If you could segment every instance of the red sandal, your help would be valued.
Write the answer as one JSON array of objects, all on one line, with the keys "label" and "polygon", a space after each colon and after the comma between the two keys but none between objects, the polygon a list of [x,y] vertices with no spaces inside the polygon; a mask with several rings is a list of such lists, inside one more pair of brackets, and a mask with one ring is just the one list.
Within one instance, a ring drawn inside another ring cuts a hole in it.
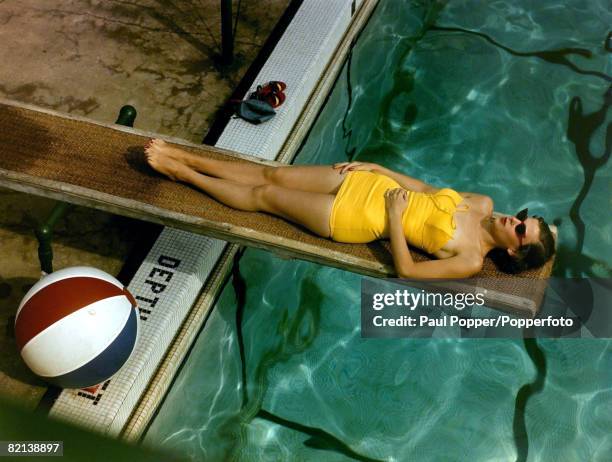
[{"label": "red sandal", "polygon": [[272,93],[264,97],[259,99],[266,102],[272,106],[272,108],[276,108],[283,104],[286,98],[286,95],[282,92],[278,93]]},{"label": "red sandal", "polygon": [[274,108],[282,105],[286,98],[286,96],[283,92],[287,87],[286,83],[279,81],[271,81],[263,86],[259,85],[256,91],[249,96],[249,99],[255,99],[267,102],[269,104]]},{"label": "red sandal", "polygon": [[262,86],[258,85],[256,92],[253,92],[265,96],[271,93],[280,93],[284,91],[287,87],[286,83],[279,81],[271,81]]}]

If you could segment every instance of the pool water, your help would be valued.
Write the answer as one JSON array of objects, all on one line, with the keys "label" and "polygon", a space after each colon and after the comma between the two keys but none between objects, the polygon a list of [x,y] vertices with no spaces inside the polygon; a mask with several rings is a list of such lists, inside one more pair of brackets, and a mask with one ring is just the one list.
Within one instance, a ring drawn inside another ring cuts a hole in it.
[{"label": "pool water", "polygon": [[[281,260],[263,251],[246,249],[145,438],[147,444],[158,445],[197,460],[309,460],[606,461],[612,460],[612,344],[609,339],[575,340],[361,339],[360,334],[360,275],[309,263]],[[377,162],[436,185],[488,194],[494,199],[496,211],[513,213],[525,207],[557,224],[561,236],[555,274],[561,277],[611,277],[612,222],[610,217],[612,66],[609,35],[612,13],[606,1],[467,1],[437,2],[382,0],[350,56],[325,107],[295,162],[324,164],[351,159]]]}]

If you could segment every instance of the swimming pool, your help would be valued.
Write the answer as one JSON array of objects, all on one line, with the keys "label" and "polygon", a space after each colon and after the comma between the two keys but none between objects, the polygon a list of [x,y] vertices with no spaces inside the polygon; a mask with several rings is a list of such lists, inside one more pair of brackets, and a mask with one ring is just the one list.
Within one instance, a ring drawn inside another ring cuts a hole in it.
[{"label": "swimming pool", "polygon": [[[561,460],[612,460],[612,345],[610,340],[539,340],[526,345],[514,340],[462,340],[360,339],[359,275],[304,262],[284,261],[258,250],[246,250],[144,440],[188,455],[194,460],[398,460]],[[609,217],[611,167],[605,154],[606,130],[610,123],[612,56],[605,44],[612,15],[603,2],[494,1],[433,2],[382,0],[350,56],[327,103],[295,163],[328,163],[349,159],[375,161],[438,185],[451,185],[460,190],[475,190],[493,196],[498,211],[513,212],[525,207],[559,224],[561,238],[556,276],[610,276],[612,226]]]}]

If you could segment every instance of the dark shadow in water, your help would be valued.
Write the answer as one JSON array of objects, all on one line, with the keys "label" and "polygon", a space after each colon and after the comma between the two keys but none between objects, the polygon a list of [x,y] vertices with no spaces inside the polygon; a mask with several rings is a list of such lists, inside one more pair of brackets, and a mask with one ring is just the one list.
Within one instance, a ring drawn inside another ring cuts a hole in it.
[{"label": "dark shadow in water", "polygon": [[355,452],[347,445],[332,435],[319,428],[304,425],[291,421],[282,418],[270,413],[264,409],[260,409],[256,416],[294,430],[310,435],[310,438],[304,442],[305,446],[315,449],[333,451],[344,455],[353,459],[365,462],[382,462],[382,461],[364,456]]},{"label": "dark shadow in water", "polygon": [[[414,71],[407,67],[398,64],[391,67],[393,71],[391,88],[382,99],[380,105],[380,114],[377,131],[384,134],[396,130],[392,124],[393,117],[391,116],[393,103],[399,95],[408,95],[413,91],[415,82]],[[413,35],[401,39],[403,51],[395,60],[396,63],[404,63],[417,44],[434,25],[440,14],[447,5],[448,1],[431,1],[423,11],[422,24],[420,29]],[[401,156],[396,145],[383,137],[370,142],[360,151],[360,156],[364,159],[374,159],[382,156],[395,155]],[[418,115],[418,107],[412,102],[408,102],[404,110],[401,132],[405,133],[409,132]]]},{"label": "dark shadow in water", "polygon": [[[597,171],[608,163],[612,150],[612,123],[608,124],[606,128],[605,145],[603,154],[595,157],[591,152],[590,146],[594,134],[605,122],[608,110],[612,103],[612,84],[604,94],[601,109],[587,115],[583,113],[582,100],[578,97],[574,97],[570,102],[567,134],[568,138],[575,146],[576,155],[583,169],[584,181],[581,189],[568,212],[577,232],[577,239],[573,249],[566,246],[560,246],[556,263],[562,268],[567,268],[571,277],[580,278],[584,275],[595,277],[595,268],[612,276],[612,268],[609,263],[604,260],[598,260],[583,254],[583,249],[586,231],[586,226],[580,215],[580,209],[590,190]],[[576,287],[569,290],[561,284],[556,291],[568,306],[572,306],[572,300],[575,306],[573,310],[580,318],[582,324],[587,322],[594,308],[594,301],[591,284],[588,279],[577,279],[573,284],[579,284],[581,296],[580,302],[576,304],[574,298]]]},{"label": "dark shadow in water", "polygon": [[235,254],[232,269],[232,284],[236,298],[236,333],[241,365],[242,403],[241,408],[245,407],[248,401],[247,378],[246,363],[244,343],[242,328],[242,320],[244,311],[246,304],[246,282],[244,278],[240,273],[239,266],[239,262],[245,250],[241,249]]},{"label": "dark shadow in water", "polygon": [[[312,437],[304,443],[310,447],[342,453],[357,460],[370,461],[376,460],[357,454],[345,444],[332,435],[320,429],[309,427],[277,417],[260,408],[268,388],[267,373],[275,364],[285,362],[293,356],[306,350],[318,335],[320,327],[320,312],[324,296],[309,274],[305,274],[301,282],[299,307],[292,316],[286,308],[279,318],[276,331],[280,334],[276,346],[264,353],[254,373],[254,396],[249,397],[247,389],[247,363],[244,343],[243,324],[243,317],[247,299],[246,294],[247,286],[244,278],[240,272],[239,264],[242,254],[238,253],[235,257],[232,272],[232,283],[236,297],[236,332],[241,364],[242,401],[240,414],[227,420],[219,429],[219,434],[227,436],[227,441],[231,441],[228,453],[235,453],[240,450],[241,442],[246,441],[247,435],[245,424],[250,423],[254,417],[260,417],[308,434]],[[266,335],[272,335],[274,331],[270,330]]]},{"label": "dark shadow in water", "polygon": [[348,161],[352,161],[356,152],[356,147],[350,147],[350,141],[353,130],[347,127],[347,120],[352,108],[353,98],[353,93],[351,79],[351,67],[354,47],[352,45],[347,58],[346,69],[347,90],[348,102],[343,118],[342,123],[343,139],[347,139],[345,151],[346,155]]},{"label": "dark shadow in water", "polygon": [[584,183],[570,210],[570,217],[578,232],[578,236],[575,249],[578,254],[582,251],[585,235],[585,225],[580,216],[579,210],[591,187],[597,170],[607,163],[612,151],[612,123],[607,124],[606,131],[604,154],[595,157],[590,151],[590,143],[595,132],[605,121],[608,110],[612,102],[612,84],[604,94],[602,107],[598,111],[588,114],[583,113],[582,100],[578,97],[574,97],[570,103],[567,135],[569,140],[574,143],[577,157],[583,168],[584,178]]},{"label": "dark shadow in water", "polygon": [[436,31],[459,32],[478,36],[497,47],[502,49],[515,56],[524,57],[536,57],[551,63],[566,66],[575,72],[580,74],[596,76],[612,83],[612,77],[602,72],[585,70],[578,67],[568,59],[568,56],[575,55],[579,55],[588,58],[592,58],[592,51],[582,48],[565,48],[554,50],[547,50],[528,52],[523,52],[514,50],[499,43],[487,35],[480,32],[454,27],[433,26],[429,29]]},{"label": "dark shadow in water", "polygon": [[525,421],[525,410],[529,399],[542,390],[545,382],[547,372],[546,359],[544,353],[539,347],[535,338],[524,338],[524,344],[527,352],[536,367],[537,375],[533,382],[523,385],[516,395],[515,408],[513,427],[515,444],[517,448],[517,462],[523,462],[527,460],[528,454],[529,444]]}]

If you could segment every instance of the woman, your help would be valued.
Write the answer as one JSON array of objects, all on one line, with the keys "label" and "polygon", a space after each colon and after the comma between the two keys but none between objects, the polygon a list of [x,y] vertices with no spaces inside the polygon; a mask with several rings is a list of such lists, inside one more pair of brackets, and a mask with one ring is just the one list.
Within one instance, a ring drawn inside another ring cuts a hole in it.
[{"label": "woman", "polygon": [[[392,256],[398,276],[404,278],[457,278],[468,277],[479,272],[488,253],[493,250],[500,268],[511,273],[543,265],[554,252],[554,238],[547,224],[539,217],[528,218],[526,209],[515,216],[492,216],[493,202],[489,197],[472,193],[460,193],[448,188],[439,189],[418,180],[372,163],[346,162],[328,166],[289,166],[273,167],[248,163],[222,161],[194,155],[168,145],[162,140],[150,140],[144,150],[150,167],[174,180],[191,184],[228,206],[245,211],[266,212],[299,224],[320,236],[340,242],[363,243],[379,239],[390,239]],[[437,260],[413,262],[407,243],[418,247],[435,256]]]}]

